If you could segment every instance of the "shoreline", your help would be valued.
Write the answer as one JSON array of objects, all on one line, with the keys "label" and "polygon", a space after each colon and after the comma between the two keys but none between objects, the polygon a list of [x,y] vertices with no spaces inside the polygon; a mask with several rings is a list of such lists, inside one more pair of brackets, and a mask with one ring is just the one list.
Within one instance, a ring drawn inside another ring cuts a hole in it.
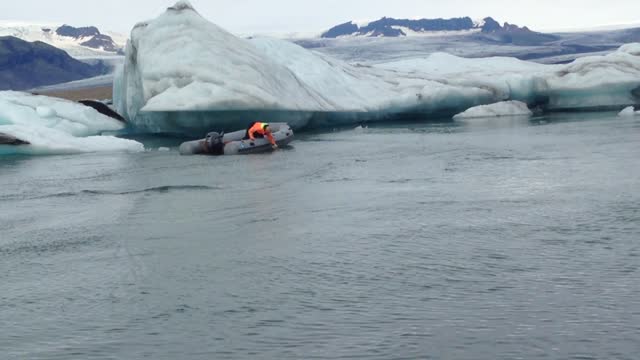
[{"label": "shoreline", "polygon": [[112,86],[96,86],[94,87],[89,87],[78,89],[61,89],[38,91],[31,91],[32,94],[60,98],[73,101],[86,100],[101,100],[112,99],[113,94],[113,90]]}]

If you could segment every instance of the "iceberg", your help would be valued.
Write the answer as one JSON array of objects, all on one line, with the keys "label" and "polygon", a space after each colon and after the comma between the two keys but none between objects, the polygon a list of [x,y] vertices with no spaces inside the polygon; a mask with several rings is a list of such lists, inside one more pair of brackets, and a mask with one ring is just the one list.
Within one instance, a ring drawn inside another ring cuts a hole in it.
[{"label": "iceberg", "polygon": [[608,55],[585,57],[565,65],[546,65],[502,57],[468,59],[438,52],[427,57],[368,65],[352,64],[306,49],[287,41],[262,37],[246,39],[237,37],[205,19],[186,1],[180,1],[155,19],[137,24],[133,29],[126,47],[125,61],[114,76],[114,106],[134,126],[149,132],[170,132],[199,135],[212,130],[235,130],[254,120],[288,122],[295,129],[390,119],[415,115],[436,117],[453,115],[475,106],[515,100],[544,111],[619,108],[640,103],[640,44],[629,44]]},{"label": "iceberg", "polygon": [[112,151],[144,151],[143,145],[135,141],[109,136],[99,136],[103,133],[119,131],[125,127],[123,123],[101,114],[92,108],[70,101],[43,96],[37,96],[22,92],[2,91],[0,95],[0,155],[15,154],[29,154],[33,155]]},{"label": "iceberg", "polygon": [[629,106],[622,110],[618,115],[618,116],[623,117],[627,117],[640,116],[640,111],[635,111],[634,107],[633,106]]},{"label": "iceberg", "polygon": [[526,103],[519,101],[505,101],[487,105],[482,105],[471,108],[453,117],[455,119],[487,118],[493,117],[516,116],[524,116],[528,117],[534,115],[529,109]]}]

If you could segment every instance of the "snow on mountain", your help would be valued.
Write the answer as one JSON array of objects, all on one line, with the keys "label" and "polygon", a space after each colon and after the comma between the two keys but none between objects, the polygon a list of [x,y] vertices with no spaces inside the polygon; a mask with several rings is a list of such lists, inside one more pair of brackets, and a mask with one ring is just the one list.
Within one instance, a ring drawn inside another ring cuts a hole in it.
[{"label": "snow on mountain", "polygon": [[557,40],[557,37],[532,31],[526,27],[520,27],[507,23],[501,25],[491,17],[475,21],[468,17],[445,19],[398,19],[384,17],[378,20],[369,22],[356,22],[352,21],[335,26],[322,34],[321,38],[364,37],[397,37],[420,36],[435,36],[468,35],[481,33],[484,39],[502,43],[525,44],[538,44],[550,41]]},{"label": "snow on mountain", "polygon": [[286,121],[296,128],[387,119],[409,113],[436,116],[451,116],[474,106],[516,99],[541,110],[580,109],[620,107],[640,103],[640,44],[629,44],[608,55],[585,57],[565,65],[545,65],[509,58],[464,59],[452,55],[437,53],[425,57],[374,65],[353,65],[329,56],[305,49],[290,42],[267,38],[241,39],[206,20],[186,1],[180,1],[156,19],[136,25],[127,46],[124,66],[114,77],[114,105],[133,125],[150,131],[200,134],[214,128],[238,129],[252,119],[268,121]]},{"label": "snow on mountain", "polygon": [[345,36],[371,36],[375,37],[382,36],[393,37],[413,35],[418,35],[422,33],[428,33],[444,31],[462,31],[474,29],[474,23],[469,17],[450,19],[420,19],[416,20],[406,19],[397,19],[384,17],[378,20],[367,22],[355,22],[351,21],[334,27],[322,34],[322,38],[335,38]]},{"label": "snow on mountain", "polygon": [[123,48],[126,41],[126,36],[113,33],[101,33],[97,28],[93,27],[76,28],[65,24],[20,22],[10,21],[0,21],[0,36],[12,36],[29,42],[40,41],[64,50],[74,57],[93,57],[117,54]]}]

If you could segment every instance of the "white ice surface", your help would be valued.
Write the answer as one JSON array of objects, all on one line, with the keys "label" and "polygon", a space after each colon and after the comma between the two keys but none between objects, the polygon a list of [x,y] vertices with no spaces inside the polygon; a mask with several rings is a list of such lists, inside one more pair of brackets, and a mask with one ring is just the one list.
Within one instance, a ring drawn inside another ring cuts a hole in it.
[{"label": "white ice surface", "polygon": [[277,112],[296,129],[312,124],[320,118],[325,121],[344,122],[385,119],[398,114],[454,114],[474,106],[515,99],[545,110],[608,108],[635,104],[640,101],[640,44],[627,45],[608,55],[581,58],[567,65],[545,65],[509,58],[466,59],[442,53],[435,53],[428,56],[373,65],[354,65],[301,47],[287,41],[260,37],[248,40],[236,37],[203,18],[185,1],[181,1],[154,20],[138,24],[133,30],[126,51],[125,63],[114,79],[114,103],[121,114],[135,125],[154,131],[182,131],[230,126],[240,128],[256,118],[229,114],[243,112],[255,117],[269,119]]},{"label": "white ice surface", "polygon": [[528,108],[527,104],[519,101],[505,101],[492,104],[473,107],[461,113],[454,116],[454,119],[486,118],[491,117],[516,116],[529,116],[534,115]]},{"label": "white ice surface", "polygon": [[35,96],[24,92],[2,91],[0,95],[0,133],[12,136],[31,144],[15,146],[0,145],[0,155],[17,153],[26,154],[58,154],[111,151],[144,151],[143,145],[135,141],[109,136],[99,136],[105,132],[113,132],[121,130],[124,126],[121,122],[101,114],[92,108],[70,101],[42,96]]},{"label": "white ice surface", "polygon": [[640,116],[640,111],[635,111],[634,107],[633,106],[629,106],[622,110],[618,115],[618,116],[623,117],[627,117]]}]

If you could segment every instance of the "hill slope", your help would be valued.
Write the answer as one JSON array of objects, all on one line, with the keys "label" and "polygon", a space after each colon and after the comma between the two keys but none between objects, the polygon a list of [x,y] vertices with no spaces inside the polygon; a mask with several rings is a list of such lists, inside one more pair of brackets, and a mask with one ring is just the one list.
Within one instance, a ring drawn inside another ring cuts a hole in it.
[{"label": "hill slope", "polygon": [[36,42],[30,43],[14,37],[0,37],[0,90],[23,90],[35,87],[77,80],[100,75],[105,73],[108,69],[102,64],[90,65],[72,58],[64,51],[42,42]]}]

